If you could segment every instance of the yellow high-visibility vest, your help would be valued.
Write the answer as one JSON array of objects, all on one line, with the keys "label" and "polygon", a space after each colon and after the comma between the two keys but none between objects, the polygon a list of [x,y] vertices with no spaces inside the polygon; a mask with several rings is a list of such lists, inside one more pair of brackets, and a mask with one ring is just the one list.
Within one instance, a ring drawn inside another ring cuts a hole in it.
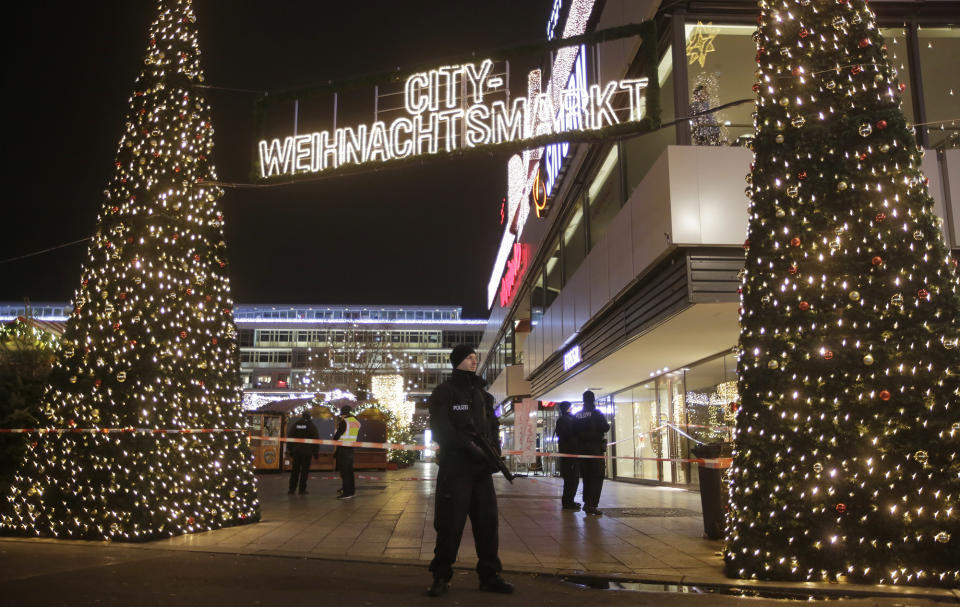
[{"label": "yellow high-visibility vest", "polygon": [[345,432],[341,435],[340,440],[346,442],[356,442],[358,438],[361,423],[352,415],[344,418],[344,420],[347,426]]}]

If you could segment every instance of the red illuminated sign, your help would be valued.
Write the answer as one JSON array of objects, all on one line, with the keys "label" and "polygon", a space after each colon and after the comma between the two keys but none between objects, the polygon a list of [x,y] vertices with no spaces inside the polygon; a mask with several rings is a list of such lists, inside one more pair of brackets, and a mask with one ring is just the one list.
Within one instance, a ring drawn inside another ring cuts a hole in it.
[{"label": "red illuminated sign", "polygon": [[500,291],[500,303],[502,307],[508,306],[511,302],[525,274],[529,263],[530,248],[529,244],[515,243],[513,249],[511,258],[508,260],[505,273],[501,280]]}]

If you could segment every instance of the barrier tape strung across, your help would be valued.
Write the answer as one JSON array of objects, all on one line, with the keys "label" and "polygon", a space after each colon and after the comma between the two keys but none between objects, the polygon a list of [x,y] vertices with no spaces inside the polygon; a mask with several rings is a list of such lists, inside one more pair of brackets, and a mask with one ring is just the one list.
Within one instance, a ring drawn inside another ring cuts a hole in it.
[{"label": "barrier tape strung across", "polygon": [[[75,428],[59,429],[41,428],[39,429],[0,429],[0,433],[29,434],[67,434],[80,433],[103,434],[205,434],[216,433],[247,432],[243,429],[217,428],[194,428],[169,429],[147,428]],[[546,458],[605,459],[621,459],[626,460],[695,463],[714,468],[723,468],[731,466],[732,458],[665,458],[574,454],[534,451],[512,450],[503,450],[502,455],[530,455]],[[348,441],[325,439],[304,439],[285,437],[252,436],[248,439],[274,443],[280,442],[368,448],[391,450],[414,450],[418,451],[433,450],[423,445],[416,445],[384,442]]]},{"label": "barrier tape strung across", "polygon": [[0,428],[0,433],[39,434],[57,434],[80,433],[105,434],[119,433],[128,434],[194,434],[225,433],[238,432],[245,433],[246,429],[224,428],[190,428],[170,429],[148,428],[45,428],[23,429],[10,429]]}]

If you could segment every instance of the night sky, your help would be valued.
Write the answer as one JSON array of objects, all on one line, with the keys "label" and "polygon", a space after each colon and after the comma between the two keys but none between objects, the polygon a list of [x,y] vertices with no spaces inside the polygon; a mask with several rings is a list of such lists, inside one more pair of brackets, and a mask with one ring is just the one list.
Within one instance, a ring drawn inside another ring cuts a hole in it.
[{"label": "night sky", "polygon": [[[465,317],[486,318],[485,291],[500,235],[499,208],[506,189],[506,154],[454,161],[430,160],[417,167],[378,171],[278,187],[227,191],[219,203],[224,211],[234,299],[239,303],[318,304],[322,303],[463,305]],[[141,68],[156,4],[145,0],[99,1],[80,3],[15,3],[7,10],[5,46],[5,146],[7,153],[0,261],[80,239],[93,233],[135,80]],[[475,50],[482,59],[484,51],[543,40],[551,0],[357,2],[261,0],[195,0],[206,84],[261,91],[272,91],[410,66],[443,65]],[[78,286],[85,243],[22,260],[0,263],[0,300],[67,301]],[[254,151],[254,93],[204,91],[213,111],[216,168],[223,181],[249,182]],[[510,62],[515,84],[533,66],[529,57]]]}]

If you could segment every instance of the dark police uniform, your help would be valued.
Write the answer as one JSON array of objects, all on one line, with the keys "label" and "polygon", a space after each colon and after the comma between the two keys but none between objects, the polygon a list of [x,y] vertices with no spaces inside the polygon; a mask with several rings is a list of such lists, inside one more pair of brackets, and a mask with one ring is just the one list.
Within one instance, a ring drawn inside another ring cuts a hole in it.
[{"label": "dark police uniform", "polygon": [[[580,462],[577,458],[563,457],[560,460],[560,473],[563,480],[562,505],[565,509],[578,509],[579,505],[574,501],[579,483],[580,469]],[[579,454],[574,431],[575,417],[568,412],[562,412],[556,423],[555,431],[558,441],[557,445],[559,453]]]},{"label": "dark police uniform", "polygon": [[[289,493],[293,493],[297,488],[301,494],[306,493],[306,485],[311,463],[312,457],[319,454],[319,446],[315,444],[295,443],[288,443],[287,447],[292,457],[292,466],[289,483]],[[288,438],[302,438],[317,439],[319,435],[308,414],[305,414],[293,422],[287,434]]]},{"label": "dark police uniform", "polygon": [[498,510],[492,475],[497,470],[471,438],[474,433],[483,435],[499,455],[499,421],[494,412],[494,398],[483,389],[486,383],[472,372],[455,369],[450,379],[435,388],[429,400],[430,426],[434,439],[439,444],[437,488],[435,504],[434,526],[437,533],[434,558],[429,567],[435,579],[449,580],[453,574],[452,565],[456,560],[467,516],[471,522],[478,561],[476,569],[482,582],[498,576],[502,568],[498,555]]},{"label": "dark police uniform", "polygon": [[[604,455],[606,451],[606,440],[605,436],[610,427],[608,422],[603,414],[592,407],[585,404],[584,408],[574,418],[574,431],[580,453],[587,455]],[[590,513],[596,513],[605,473],[605,459],[581,459],[580,466],[583,482],[584,511]]]}]

